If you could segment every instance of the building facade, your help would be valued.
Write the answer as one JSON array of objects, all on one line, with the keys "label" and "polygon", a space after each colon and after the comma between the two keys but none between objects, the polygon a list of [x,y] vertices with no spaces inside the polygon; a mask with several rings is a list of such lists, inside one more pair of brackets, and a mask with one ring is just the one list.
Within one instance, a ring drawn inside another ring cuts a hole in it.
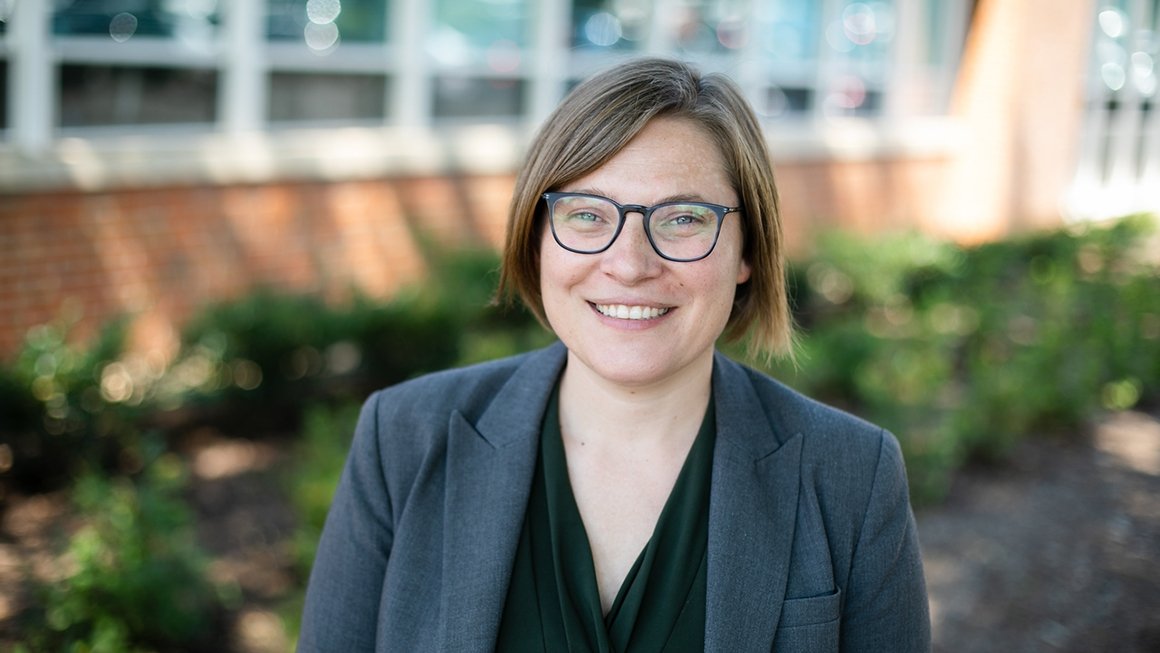
[{"label": "building facade", "polygon": [[969,242],[1071,220],[1149,208],[1160,159],[1154,110],[1157,1],[941,0],[210,0],[0,0],[0,356],[15,350],[27,328],[67,314],[81,315],[81,335],[114,313],[137,315],[135,334],[148,346],[172,346],[178,325],[201,305],[263,284],[340,297],[354,288],[382,296],[423,277],[425,238],[456,245],[497,246],[501,238],[515,168],[535,127],[578,79],[630,57],[648,53],[679,57],[737,79],[765,124],[782,195],[789,246],[801,251],[819,231],[840,227],[868,232],[914,228]]}]

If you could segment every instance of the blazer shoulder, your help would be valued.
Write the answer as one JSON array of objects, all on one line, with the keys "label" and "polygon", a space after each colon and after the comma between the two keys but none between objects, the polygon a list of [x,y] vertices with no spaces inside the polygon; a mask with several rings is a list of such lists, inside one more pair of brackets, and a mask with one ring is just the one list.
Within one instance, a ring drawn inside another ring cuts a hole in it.
[{"label": "blazer shoulder", "polygon": [[809,397],[764,373],[741,364],[733,362],[739,372],[751,386],[766,420],[783,443],[795,437],[802,437],[802,457],[803,471],[810,470],[831,482],[848,482],[853,486],[871,482],[882,462],[901,473],[903,465],[899,442],[893,434],[881,427],[846,411]]},{"label": "blazer shoulder", "polygon": [[[803,486],[813,488],[811,493],[830,498],[825,502],[833,512],[825,517],[830,523],[843,514],[851,533],[856,533],[875,491],[890,495],[890,502],[901,496],[903,506],[907,492],[905,464],[898,438],[889,431],[858,416],[806,396],[764,373],[742,366],[773,429],[784,434],[786,438],[801,437],[801,475]],[[837,506],[843,506],[851,512],[845,512]]]},{"label": "blazer shoulder", "polygon": [[864,439],[877,443],[884,431],[881,427],[853,414],[805,395],[767,374],[734,362],[743,371],[754,390],[770,422],[789,434],[799,433],[812,437],[830,438],[834,437]]}]

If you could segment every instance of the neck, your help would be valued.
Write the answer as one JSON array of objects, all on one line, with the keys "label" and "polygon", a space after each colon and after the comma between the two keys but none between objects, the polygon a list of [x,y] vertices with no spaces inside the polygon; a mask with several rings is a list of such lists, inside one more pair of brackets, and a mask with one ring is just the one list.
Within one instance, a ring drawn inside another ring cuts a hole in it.
[{"label": "neck", "polygon": [[695,437],[705,413],[710,395],[713,358],[711,350],[708,355],[690,365],[678,375],[647,385],[624,386],[602,378],[570,354],[561,380],[560,397],[560,412],[561,426],[566,440],[575,439],[598,445],[628,444],[638,446],[686,444]]}]

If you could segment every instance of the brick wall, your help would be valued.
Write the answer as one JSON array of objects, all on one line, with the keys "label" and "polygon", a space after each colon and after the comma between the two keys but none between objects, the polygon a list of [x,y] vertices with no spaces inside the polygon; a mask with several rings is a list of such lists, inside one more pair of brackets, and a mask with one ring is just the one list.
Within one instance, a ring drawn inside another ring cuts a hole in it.
[{"label": "brick wall", "polygon": [[512,179],[508,176],[419,178],[364,181],[283,183],[245,186],[201,186],[119,190],[95,193],[65,192],[0,195],[0,357],[15,352],[28,328],[68,315],[80,317],[76,337],[84,339],[109,317],[124,312],[136,317],[132,334],[135,346],[173,350],[178,326],[204,303],[233,296],[257,286],[317,292],[338,301],[354,287],[380,297],[421,278],[426,268],[417,240],[425,234],[448,244],[499,246]]}]

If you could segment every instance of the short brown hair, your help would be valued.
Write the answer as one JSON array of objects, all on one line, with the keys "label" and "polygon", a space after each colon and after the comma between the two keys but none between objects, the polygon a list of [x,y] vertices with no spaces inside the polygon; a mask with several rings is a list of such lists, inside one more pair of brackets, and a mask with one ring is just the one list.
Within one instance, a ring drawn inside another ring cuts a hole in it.
[{"label": "short brown hair", "polygon": [[510,210],[499,285],[499,297],[518,296],[542,323],[547,324],[540,291],[539,252],[543,226],[541,194],[554,190],[600,167],[629,143],[651,119],[661,116],[687,119],[696,123],[718,144],[731,183],[740,198],[742,210],[743,257],[751,268],[751,278],[739,287],[725,333],[728,340],[737,340],[750,333],[749,352],[792,356],[793,329],[786,293],[785,268],[778,196],[768,151],[757,118],[734,82],[720,74],[703,75],[686,63],[660,58],[640,58],[600,73],[577,86],[547,119],[533,141],[518,177]]}]

